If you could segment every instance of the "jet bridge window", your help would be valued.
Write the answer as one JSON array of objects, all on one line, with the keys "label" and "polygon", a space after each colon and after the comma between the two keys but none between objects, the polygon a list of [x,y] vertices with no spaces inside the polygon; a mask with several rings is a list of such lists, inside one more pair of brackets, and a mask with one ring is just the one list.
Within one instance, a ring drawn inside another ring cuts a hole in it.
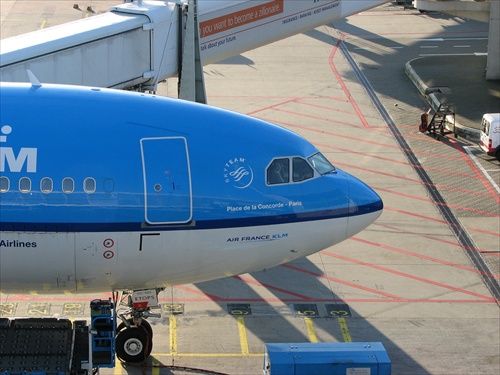
[{"label": "jet bridge window", "polygon": [[280,159],[275,159],[270,165],[267,170],[267,183],[270,185],[289,183],[289,158],[282,158]]},{"label": "jet bridge window", "polygon": [[10,181],[7,177],[3,176],[1,177],[0,178],[0,192],[3,193],[8,192],[10,188]]}]

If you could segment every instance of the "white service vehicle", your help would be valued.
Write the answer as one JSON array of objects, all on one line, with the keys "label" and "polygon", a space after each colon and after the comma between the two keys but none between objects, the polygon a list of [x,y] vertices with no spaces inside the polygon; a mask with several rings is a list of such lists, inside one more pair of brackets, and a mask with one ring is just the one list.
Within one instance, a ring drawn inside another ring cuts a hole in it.
[{"label": "white service vehicle", "polygon": [[490,156],[495,156],[500,162],[500,113],[492,113],[488,114],[484,114],[482,120],[481,126],[480,145],[483,150]]}]

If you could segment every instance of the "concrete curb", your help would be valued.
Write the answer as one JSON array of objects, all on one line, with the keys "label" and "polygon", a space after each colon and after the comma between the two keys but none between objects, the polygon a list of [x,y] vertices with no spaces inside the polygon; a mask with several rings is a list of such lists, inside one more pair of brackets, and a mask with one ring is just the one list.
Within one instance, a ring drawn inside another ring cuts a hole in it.
[{"label": "concrete curb", "polygon": [[[414,84],[421,94],[423,96],[427,99],[431,106],[434,111],[438,109],[441,103],[440,101],[431,88],[427,86],[412,67],[412,62],[424,58],[422,57],[408,61],[405,65],[405,73]],[[474,141],[480,141],[480,130],[465,126],[460,124],[455,121],[455,129],[449,129],[450,131],[454,131],[456,135]]]}]

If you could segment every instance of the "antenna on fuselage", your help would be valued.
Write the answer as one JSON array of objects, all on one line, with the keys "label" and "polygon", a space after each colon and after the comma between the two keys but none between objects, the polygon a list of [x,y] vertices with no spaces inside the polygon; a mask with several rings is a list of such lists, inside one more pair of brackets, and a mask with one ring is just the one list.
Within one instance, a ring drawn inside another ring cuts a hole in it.
[{"label": "antenna on fuselage", "polygon": [[40,82],[31,70],[27,69],[26,71],[29,77],[31,83],[33,87],[41,87],[42,85]]}]

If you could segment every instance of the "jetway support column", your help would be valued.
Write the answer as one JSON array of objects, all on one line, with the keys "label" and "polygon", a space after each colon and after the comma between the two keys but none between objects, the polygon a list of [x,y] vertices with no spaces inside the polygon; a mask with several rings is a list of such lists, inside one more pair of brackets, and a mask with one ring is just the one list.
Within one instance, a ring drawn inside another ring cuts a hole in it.
[{"label": "jetway support column", "polygon": [[489,22],[488,51],[485,79],[489,80],[500,80],[500,0],[430,0],[414,0],[414,7],[420,11],[434,11],[459,17],[476,20],[482,22]]},{"label": "jetway support column", "polygon": [[185,25],[185,34],[183,42],[181,65],[179,71],[179,98],[182,99],[205,104],[207,103],[201,58],[200,42],[198,20],[198,7],[197,0],[189,0],[187,8],[187,19]]},{"label": "jetway support column", "polygon": [[488,47],[488,52],[486,72],[486,80],[500,80],[500,1],[492,1],[490,9],[489,34]]}]

